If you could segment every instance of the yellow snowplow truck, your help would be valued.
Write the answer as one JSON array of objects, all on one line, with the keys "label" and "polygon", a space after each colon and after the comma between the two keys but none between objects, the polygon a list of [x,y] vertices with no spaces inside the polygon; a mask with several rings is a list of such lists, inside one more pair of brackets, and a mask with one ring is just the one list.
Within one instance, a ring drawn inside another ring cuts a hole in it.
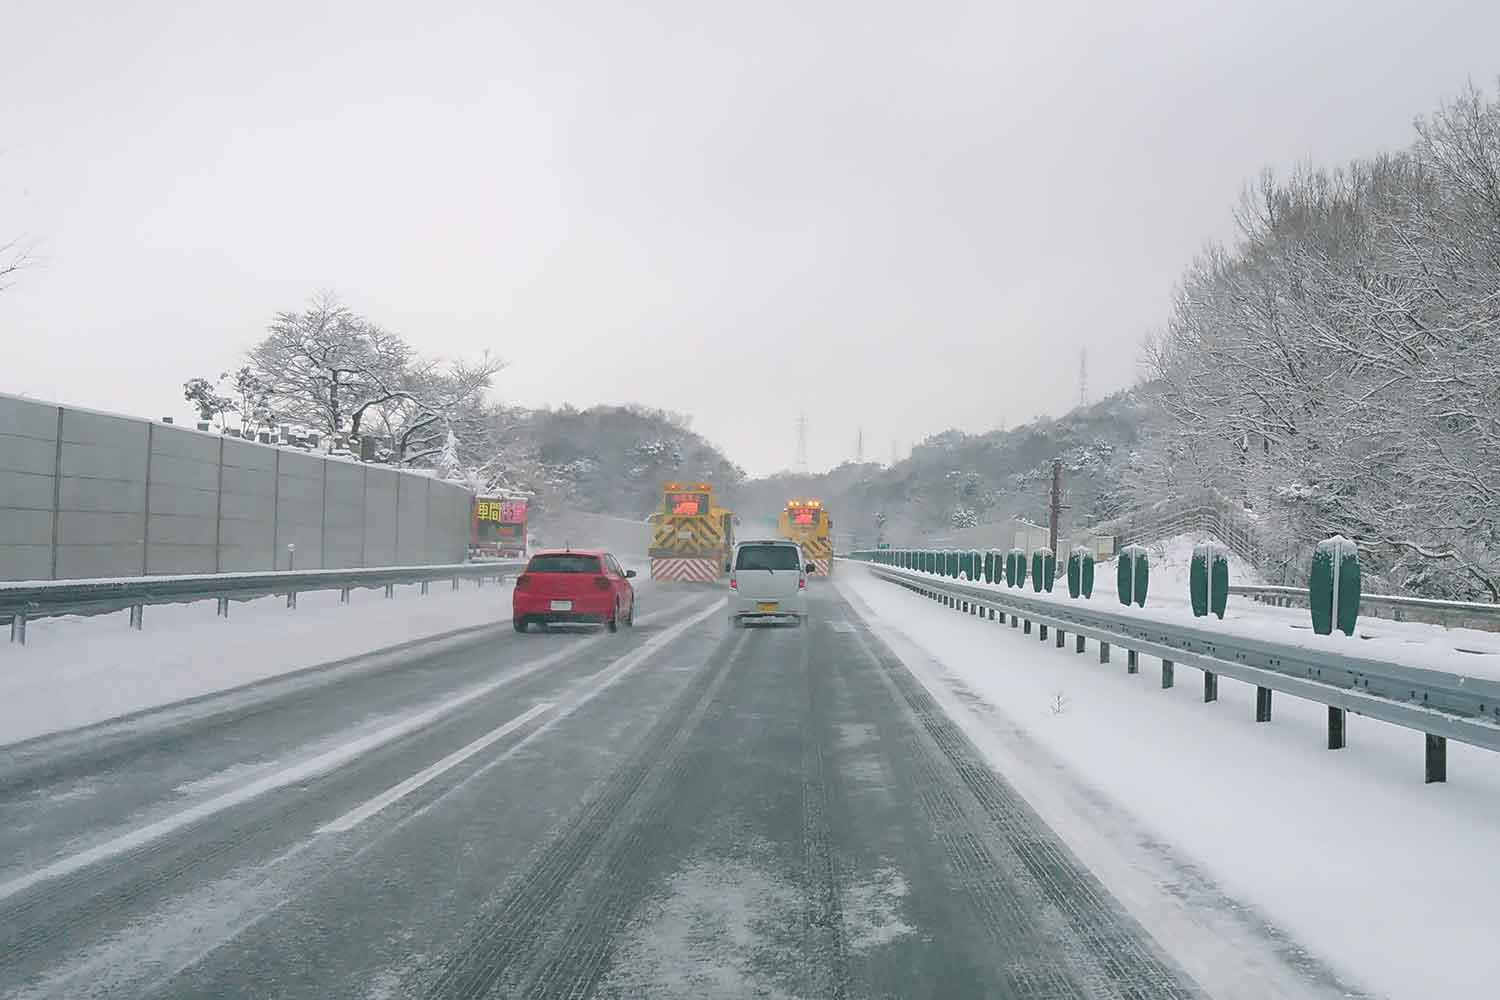
[{"label": "yellow snowplow truck", "polygon": [[806,558],[814,564],[818,576],[830,577],[833,566],[833,525],[828,512],[819,499],[794,499],[788,501],[779,519],[779,533],[783,537],[796,542],[800,545]]},{"label": "yellow snowplow truck", "polygon": [[662,504],[652,518],[652,537],[649,553],[651,578],[655,580],[715,583],[722,577],[734,546],[733,513],[715,505],[712,488],[708,483],[685,483],[668,482],[662,486]]}]

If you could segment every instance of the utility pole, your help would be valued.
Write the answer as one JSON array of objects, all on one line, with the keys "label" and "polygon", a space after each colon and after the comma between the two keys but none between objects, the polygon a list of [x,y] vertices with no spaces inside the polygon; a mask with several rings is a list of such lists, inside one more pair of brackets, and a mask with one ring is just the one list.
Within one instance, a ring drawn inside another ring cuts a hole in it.
[{"label": "utility pole", "polygon": [[855,458],[856,464],[863,464],[864,458],[863,432],[862,427],[857,430],[856,454]]},{"label": "utility pole", "polygon": [[1054,460],[1052,472],[1052,483],[1050,505],[1049,534],[1049,547],[1057,555],[1057,543],[1060,511],[1070,509],[1068,505],[1061,504],[1061,460]]},{"label": "utility pole", "polygon": [[1078,388],[1079,394],[1079,407],[1087,406],[1088,400],[1087,375],[1087,366],[1086,362],[1087,356],[1086,348],[1081,348],[1079,356]]}]

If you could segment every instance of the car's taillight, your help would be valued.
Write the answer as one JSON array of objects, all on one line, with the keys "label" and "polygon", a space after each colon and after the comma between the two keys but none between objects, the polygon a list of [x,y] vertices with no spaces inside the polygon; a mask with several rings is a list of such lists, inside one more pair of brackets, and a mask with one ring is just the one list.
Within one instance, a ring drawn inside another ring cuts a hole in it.
[{"label": "car's taillight", "polygon": [[605,576],[599,576],[594,579],[594,585],[596,589],[605,590],[610,589],[611,585],[610,580]]},{"label": "car's taillight", "polygon": [[805,575],[801,575],[799,578],[799,589],[806,589],[807,584],[807,580]]},{"label": "car's taillight", "polygon": [[729,585],[730,589],[737,589],[737,581],[732,575],[729,579]]},{"label": "car's taillight", "polygon": [[532,582],[530,576],[522,575],[516,578],[515,585],[516,589],[525,589]]}]

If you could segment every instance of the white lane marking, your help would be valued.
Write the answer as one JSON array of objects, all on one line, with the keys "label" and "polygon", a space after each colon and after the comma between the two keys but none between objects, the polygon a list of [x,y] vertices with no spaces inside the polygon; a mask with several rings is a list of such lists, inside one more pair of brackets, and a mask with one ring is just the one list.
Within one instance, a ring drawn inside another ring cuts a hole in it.
[{"label": "white lane marking", "polygon": [[[183,828],[272,791],[324,775],[385,744],[406,735],[475,700],[525,678],[592,645],[606,641],[604,634],[560,649],[502,677],[472,688],[463,694],[287,768],[187,808],[149,824],[0,884],[0,901],[30,889],[38,884],[74,873],[93,864],[113,858],[163,838]],[[667,615],[698,598],[694,597],[641,620]],[[695,623],[724,604],[721,600],[684,624]],[[676,625],[663,635],[678,634]]]},{"label": "white lane marking", "polygon": [[602,636],[562,648],[496,680],[481,684],[456,697],[294,765],[217,796],[4,883],[0,883],[0,901],[43,882],[65,876],[97,862],[112,858],[158,840],[194,823],[272,791],[326,774],[385,744],[424,727],[443,716],[498,689],[514,683],[580,651],[583,647],[604,641]]},{"label": "white lane marking", "polygon": [[516,730],[538,716],[554,708],[553,703],[539,703],[521,715],[500,726],[352,810],[316,830],[317,834],[345,832]]},{"label": "white lane marking", "polygon": [[[461,782],[460,786],[480,776],[524,749],[618,681],[654,653],[693,626],[714,614],[722,612],[728,603],[726,599],[715,602],[703,611],[655,636],[635,651],[574,685],[553,715],[492,761],[484,765]],[[436,804],[440,799],[424,805],[406,819],[412,819],[423,815]],[[571,696],[597,679],[598,683],[582,691],[575,697]],[[740,646],[746,641],[747,635],[741,635]]]}]

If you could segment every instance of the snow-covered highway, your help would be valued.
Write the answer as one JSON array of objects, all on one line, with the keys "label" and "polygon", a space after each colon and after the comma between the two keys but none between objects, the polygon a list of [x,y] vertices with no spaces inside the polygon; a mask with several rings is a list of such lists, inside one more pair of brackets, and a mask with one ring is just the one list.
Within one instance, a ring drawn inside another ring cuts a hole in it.
[{"label": "snow-covered highway", "polygon": [[[1272,726],[1255,726],[1232,683],[1216,706],[922,599],[853,567],[814,587],[808,628],[729,630],[718,589],[640,582],[641,615],[634,630],[517,635],[505,623],[503,589],[382,603],[377,613],[427,635],[308,668],[288,652],[291,674],[246,666],[261,633],[226,658],[226,676],[254,683],[177,700],[165,685],[157,708],[0,747],[0,995],[23,997],[159,996],[914,997],[1419,997],[1432,985],[1459,996],[1482,980],[1483,967],[1459,961],[1485,930],[1487,833],[1497,826],[1492,755],[1470,748],[1448,787],[1412,781],[1404,731],[1360,722],[1347,755],[1319,750],[1316,712],[1289,700]],[[338,605],[217,622],[216,641],[146,632],[201,669],[235,626],[270,635],[284,622],[312,648],[352,653],[319,631],[358,620]],[[1445,844],[1413,868],[1415,842]]]}]

